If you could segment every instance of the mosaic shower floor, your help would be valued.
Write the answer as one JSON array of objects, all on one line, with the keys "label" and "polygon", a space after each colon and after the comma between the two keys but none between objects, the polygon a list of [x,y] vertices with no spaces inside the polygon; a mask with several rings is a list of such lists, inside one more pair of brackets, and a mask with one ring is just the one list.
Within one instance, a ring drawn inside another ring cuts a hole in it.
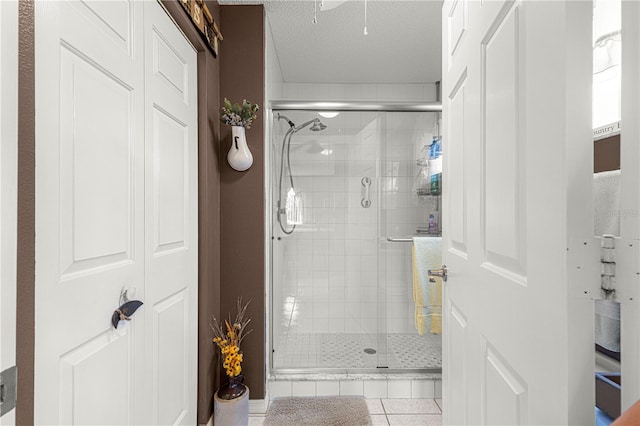
[{"label": "mosaic shower floor", "polygon": [[415,334],[389,334],[378,343],[377,334],[340,333],[336,334],[328,333],[289,333],[282,336],[274,352],[274,369],[322,368],[375,368],[379,367],[398,368],[440,368],[442,364],[442,358],[441,335],[429,335],[422,336]]}]

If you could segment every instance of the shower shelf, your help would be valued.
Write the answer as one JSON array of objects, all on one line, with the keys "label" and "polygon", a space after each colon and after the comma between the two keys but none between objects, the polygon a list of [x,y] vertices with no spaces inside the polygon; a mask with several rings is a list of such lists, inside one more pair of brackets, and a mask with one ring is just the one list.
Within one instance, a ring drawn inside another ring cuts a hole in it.
[{"label": "shower shelf", "polygon": [[417,196],[422,198],[423,197],[428,199],[429,198],[434,198],[439,197],[443,194],[439,193],[435,194],[430,192],[426,192],[425,190],[416,190],[416,192]]}]

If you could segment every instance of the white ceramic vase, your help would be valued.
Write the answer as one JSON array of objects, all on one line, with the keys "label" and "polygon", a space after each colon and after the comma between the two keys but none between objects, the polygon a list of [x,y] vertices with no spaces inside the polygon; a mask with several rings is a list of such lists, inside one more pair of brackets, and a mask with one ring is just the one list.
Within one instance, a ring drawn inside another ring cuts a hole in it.
[{"label": "white ceramic vase", "polygon": [[214,398],[214,424],[219,425],[248,426],[249,402],[249,388],[246,386],[246,391],[240,396],[233,399],[227,400],[219,398],[218,392],[215,393]]},{"label": "white ceramic vase", "polygon": [[250,168],[253,162],[253,157],[248,147],[245,134],[245,128],[241,126],[232,126],[232,144],[227,156],[228,164],[235,170],[240,171],[244,171]]}]

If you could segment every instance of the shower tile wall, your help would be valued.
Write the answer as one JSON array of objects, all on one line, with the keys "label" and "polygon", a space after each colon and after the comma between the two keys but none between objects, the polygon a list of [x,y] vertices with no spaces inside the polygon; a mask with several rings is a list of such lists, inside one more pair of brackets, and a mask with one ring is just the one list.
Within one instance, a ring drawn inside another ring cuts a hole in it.
[{"label": "shower tile wall", "polygon": [[[413,235],[417,226],[425,226],[429,208],[417,198],[413,190],[414,178],[417,172],[416,159],[424,145],[430,143],[435,116],[427,114],[409,114],[348,112],[331,119],[322,119],[329,128],[323,132],[317,133],[304,130],[293,136],[291,146],[291,164],[297,193],[303,198],[303,222],[290,237],[275,233],[283,239],[274,241],[274,262],[281,261],[284,266],[281,277],[274,275],[275,320],[281,325],[273,332],[276,345],[282,333],[376,333],[381,317],[389,333],[415,333],[413,320],[411,244],[386,242],[386,236],[406,237]],[[282,139],[286,126],[281,121],[276,127],[273,150],[278,168]],[[371,208],[362,208],[362,177],[371,177]],[[294,122],[299,123],[316,117],[312,112],[284,112]],[[386,302],[378,306],[378,297]]]},{"label": "shower tile wall", "polygon": [[[295,135],[291,144],[291,162],[296,191],[303,199],[303,224],[297,226],[294,234],[275,242],[283,246],[285,273],[281,324],[290,332],[339,333],[371,333],[376,331],[377,305],[377,231],[378,216],[376,207],[366,209],[361,206],[362,188],[361,179],[366,176],[372,178],[371,200],[374,207],[377,203],[376,165],[378,133],[376,114],[352,113],[324,120],[330,129],[322,133],[302,131]],[[298,122],[310,119],[302,113]]]}]

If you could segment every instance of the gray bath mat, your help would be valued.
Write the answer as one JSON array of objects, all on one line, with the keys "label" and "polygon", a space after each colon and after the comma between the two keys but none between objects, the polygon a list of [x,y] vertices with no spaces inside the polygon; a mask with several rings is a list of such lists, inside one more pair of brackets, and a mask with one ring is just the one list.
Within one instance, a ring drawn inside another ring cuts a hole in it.
[{"label": "gray bath mat", "polygon": [[270,404],[264,424],[266,426],[297,426],[301,425],[326,426],[341,426],[372,425],[365,398],[357,396],[328,396],[326,397],[287,397],[274,399]]}]

